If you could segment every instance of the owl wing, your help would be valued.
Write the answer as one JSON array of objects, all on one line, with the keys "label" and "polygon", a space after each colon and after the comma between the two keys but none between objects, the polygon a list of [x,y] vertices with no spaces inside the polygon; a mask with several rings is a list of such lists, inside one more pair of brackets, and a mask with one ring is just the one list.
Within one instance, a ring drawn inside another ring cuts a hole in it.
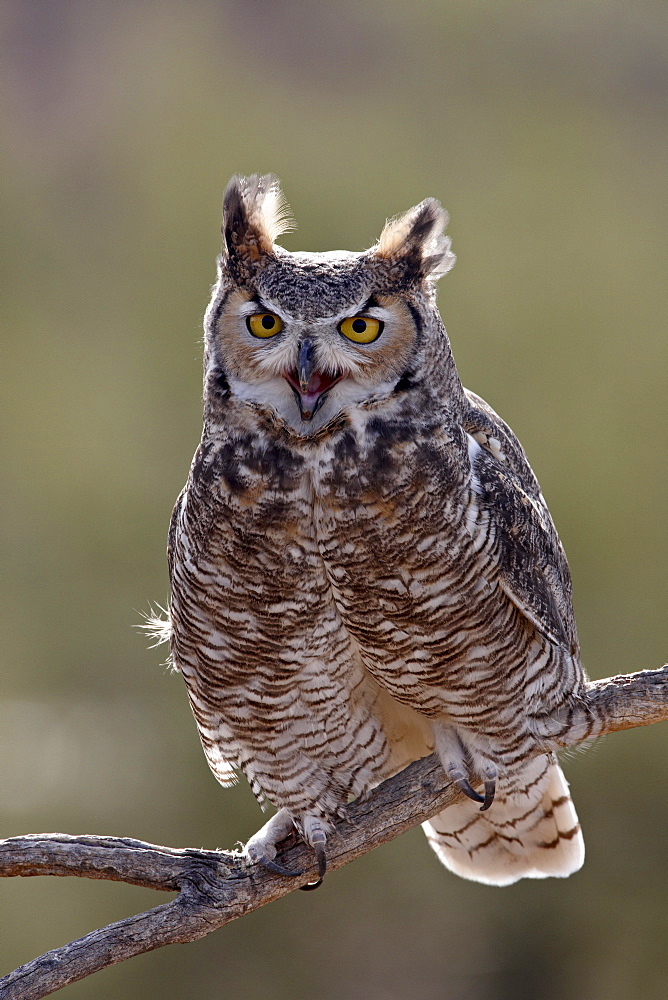
[{"label": "owl wing", "polygon": [[176,537],[178,529],[178,520],[185,497],[187,487],[184,487],[179,494],[176,501],[171,514],[168,536],[167,551],[168,574],[171,582],[173,576],[175,555]]},{"label": "owl wing", "polygon": [[463,421],[464,429],[480,447],[471,456],[476,494],[496,532],[499,585],[522,614],[550,640],[576,657],[579,649],[572,605],[570,573],[566,557],[539,486],[520,443],[507,425],[485,401],[468,390],[464,390],[469,406]]}]

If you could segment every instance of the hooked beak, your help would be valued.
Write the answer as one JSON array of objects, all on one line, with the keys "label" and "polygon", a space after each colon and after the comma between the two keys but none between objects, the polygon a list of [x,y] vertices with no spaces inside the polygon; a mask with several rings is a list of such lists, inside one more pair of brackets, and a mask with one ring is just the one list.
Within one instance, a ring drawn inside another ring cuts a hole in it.
[{"label": "hooked beak", "polygon": [[300,410],[301,419],[306,422],[310,421],[317,410],[324,400],[327,391],[344,377],[344,372],[333,376],[318,371],[315,366],[315,354],[313,342],[306,337],[299,345],[297,365],[297,372],[284,372],[284,376],[292,388]]},{"label": "hooked beak", "polygon": [[308,391],[308,386],[315,367],[313,342],[306,338],[301,343],[299,347],[298,360],[298,377],[300,392],[305,395]]}]

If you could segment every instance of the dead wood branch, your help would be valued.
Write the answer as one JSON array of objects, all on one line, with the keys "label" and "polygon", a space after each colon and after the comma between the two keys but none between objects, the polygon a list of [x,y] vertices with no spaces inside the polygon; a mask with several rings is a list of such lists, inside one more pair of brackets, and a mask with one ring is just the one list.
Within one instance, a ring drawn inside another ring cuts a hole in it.
[{"label": "dead wood branch", "polygon": [[[103,968],[167,944],[190,942],[316,878],[312,851],[294,839],[287,841],[280,860],[293,869],[304,869],[304,878],[288,879],[246,864],[241,856],[232,852],[166,848],[125,838],[39,834],[0,840],[0,876],[68,875],[113,880],[179,893],[172,901],[95,931],[30,962],[0,980],[0,1000],[36,1000]],[[462,795],[457,788],[446,782],[438,760],[433,756],[417,761],[350,806],[347,820],[339,822],[328,840],[328,871],[334,871],[438,813]],[[585,699],[556,716],[542,720],[538,730],[545,749],[573,746],[593,737],[668,719],[668,667],[589,683]]]}]

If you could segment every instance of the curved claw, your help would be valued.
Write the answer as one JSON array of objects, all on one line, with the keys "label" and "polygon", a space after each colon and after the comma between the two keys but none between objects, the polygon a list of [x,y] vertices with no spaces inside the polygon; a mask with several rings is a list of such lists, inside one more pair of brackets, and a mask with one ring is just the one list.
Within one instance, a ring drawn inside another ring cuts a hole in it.
[{"label": "curved claw", "polygon": [[494,800],[496,787],[496,780],[493,778],[484,781],[485,795],[483,804],[480,811],[486,811],[492,804]]},{"label": "curved claw", "polygon": [[485,792],[484,801],[480,811],[486,811],[492,804],[494,800],[496,788],[496,779],[497,775],[496,768],[490,765],[489,767],[485,768],[484,775],[484,786]]},{"label": "curved claw", "polygon": [[321,880],[324,876],[327,868],[327,863],[326,852],[324,843],[316,843],[314,846],[314,851],[316,855],[316,859],[318,864],[318,873]]},{"label": "curved claw", "polygon": [[305,891],[310,891],[314,890],[318,888],[322,885],[323,879],[319,878],[318,880],[312,883],[308,883],[304,885],[299,887],[300,890]]},{"label": "curved claw", "polygon": [[[473,789],[468,780],[464,777],[453,778],[454,783],[459,787],[461,791],[471,799],[476,802],[485,804],[486,800],[486,796],[485,798]],[[487,808],[488,806],[483,805],[483,808]],[[489,804],[491,806],[491,798]]]},{"label": "curved claw", "polygon": [[316,842],[313,846],[317,861],[319,878],[314,882],[298,887],[304,891],[311,891],[316,889],[322,884],[324,876],[326,872],[327,862],[325,846],[324,842]]},{"label": "curved claw", "polygon": [[302,876],[305,872],[302,870],[290,870],[268,858],[265,856],[261,855],[254,858],[255,861],[266,869],[275,874],[288,877],[295,877]]}]

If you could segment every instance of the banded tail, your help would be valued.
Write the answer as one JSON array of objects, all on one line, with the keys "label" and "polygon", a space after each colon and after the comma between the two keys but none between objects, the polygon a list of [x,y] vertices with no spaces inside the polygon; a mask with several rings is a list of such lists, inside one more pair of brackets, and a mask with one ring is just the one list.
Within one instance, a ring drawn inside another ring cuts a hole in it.
[{"label": "banded tail", "polygon": [[566,780],[554,754],[535,757],[512,775],[500,775],[493,804],[488,811],[481,812],[477,803],[467,800],[454,804],[423,825],[430,844],[445,866],[461,877],[492,885],[508,885],[522,878],[565,877],[578,870],[584,862],[584,843]]}]

